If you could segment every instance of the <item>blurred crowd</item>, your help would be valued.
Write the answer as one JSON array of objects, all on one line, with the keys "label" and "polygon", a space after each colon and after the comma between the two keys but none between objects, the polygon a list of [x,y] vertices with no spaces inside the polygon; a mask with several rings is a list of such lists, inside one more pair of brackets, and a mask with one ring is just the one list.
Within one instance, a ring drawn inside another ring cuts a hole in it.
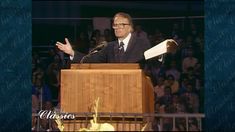
[{"label": "blurred crowd", "polygon": [[[199,26],[193,23],[190,24],[187,31],[183,30],[177,23],[173,23],[171,32],[166,33],[156,28],[153,34],[143,30],[141,25],[136,25],[134,33],[139,37],[143,37],[150,40],[152,47],[164,40],[171,38],[175,40],[179,45],[177,50],[173,53],[166,54],[162,63],[153,60],[152,63],[145,68],[146,74],[152,78],[152,82],[154,86],[155,104],[155,113],[203,113],[204,89],[204,49],[203,51],[204,43],[204,29],[198,28]],[[60,99],[60,69],[70,68],[70,62],[66,55],[60,51],[55,47],[54,47],[48,51],[48,57],[43,60],[37,52],[32,52],[32,113],[36,113],[42,109],[48,110],[59,109]],[[106,28],[103,33],[99,30],[93,30],[91,26],[88,26],[87,30],[80,32],[76,42],[72,43],[74,49],[84,53],[88,53],[93,48],[100,44],[106,43],[115,40],[115,38],[112,30]],[[172,119],[165,118],[163,121],[163,130],[172,130]],[[176,130],[186,130],[185,125],[185,119],[178,119],[176,122]],[[195,118],[190,120],[191,125],[189,125],[190,130],[198,131],[198,125]],[[40,125],[40,130],[46,130],[52,128],[45,122]],[[36,119],[33,118],[32,131],[36,126]],[[159,125],[156,120],[155,130],[158,130],[157,126]]]}]

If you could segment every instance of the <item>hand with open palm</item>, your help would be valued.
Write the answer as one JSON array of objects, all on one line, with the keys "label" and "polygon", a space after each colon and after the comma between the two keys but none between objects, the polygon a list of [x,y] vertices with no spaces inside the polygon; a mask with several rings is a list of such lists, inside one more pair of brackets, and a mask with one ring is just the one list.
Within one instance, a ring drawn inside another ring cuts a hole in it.
[{"label": "hand with open palm", "polygon": [[73,57],[74,55],[74,50],[73,50],[71,45],[68,39],[66,37],[65,40],[66,43],[64,44],[60,42],[56,42],[56,46],[62,51],[67,54],[68,54]]}]

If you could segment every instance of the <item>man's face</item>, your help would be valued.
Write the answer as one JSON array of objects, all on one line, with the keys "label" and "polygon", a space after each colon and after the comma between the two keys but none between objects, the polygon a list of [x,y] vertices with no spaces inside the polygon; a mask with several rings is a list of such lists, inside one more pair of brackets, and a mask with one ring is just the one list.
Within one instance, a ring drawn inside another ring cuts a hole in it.
[{"label": "man's face", "polygon": [[124,39],[131,31],[131,26],[127,18],[124,18],[120,16],[118,16],[114,18],[113,27],[115,34],[116,37],[122,39]]}]

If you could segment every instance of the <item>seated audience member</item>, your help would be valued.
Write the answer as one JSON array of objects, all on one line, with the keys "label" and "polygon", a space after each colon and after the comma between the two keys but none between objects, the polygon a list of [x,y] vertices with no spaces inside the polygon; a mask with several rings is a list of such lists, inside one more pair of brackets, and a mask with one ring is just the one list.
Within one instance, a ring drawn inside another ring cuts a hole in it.
[{"label": "seated audience member", "polygon": [[189,82],[186,86],[186,90],[187,90],[182,96],[186,101],[187,105],[186,103],[186,108],[188,113],[199,113],[199,106],[200,106],[199,102],[199,98],[197,94],[193,92],[193,85],[190,83]]},{"label": "seated audience member", "polygon": [[171,75],[169,74],[173,75],[176,81],[179,81],[180,77],[180,72],[177,68],[176,65],[176,61],[174,60],[172,61],[171,62],[170,67],[167,71],[166,69],[166,76]]},{"label": "seated audience member", "polygon": [[[36,107],[40,107],[37,109],[43,109],[50,110],[52,108],[51,99],[51,92],[47,85],[44,83],[43,78],[38,78],[37,76],[35,83],[34,85],[33,83],[32,90],[32,94],[33,98],[37,98],[39,104],[34,104],[38,106]],[[42,108],[40,108],[41,102],[42,104]]]},{"label": "seated audience member", "polygon": [[173,75],[169,74],[171,75],[168,75],[165,81],[165,86],[167,86],[171,88],[171,92],[172,94],[177,93],[178,93],[179,88],[179,84],[178,81],[175,80]]},{"label": "seated audience member", "polygon": [[184,58],[182,64],[182,69],[183,73],[186,73],[188,68],[191,67],[193,67],[197,64],[198,60],[197,58],[193,57],[193,50],[189,50],[188,57]]}]

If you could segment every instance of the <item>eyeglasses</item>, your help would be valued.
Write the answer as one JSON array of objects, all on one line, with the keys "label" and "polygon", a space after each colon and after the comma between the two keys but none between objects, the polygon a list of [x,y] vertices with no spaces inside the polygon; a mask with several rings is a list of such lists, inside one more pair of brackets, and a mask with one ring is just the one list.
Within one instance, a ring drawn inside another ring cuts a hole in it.
[{"label": "eyeglasses", "polygon": [[115,28],[124,28],[125,25],[131,25],[129,24],[124,23],[114,24],[113,22],[112,27]]}]

